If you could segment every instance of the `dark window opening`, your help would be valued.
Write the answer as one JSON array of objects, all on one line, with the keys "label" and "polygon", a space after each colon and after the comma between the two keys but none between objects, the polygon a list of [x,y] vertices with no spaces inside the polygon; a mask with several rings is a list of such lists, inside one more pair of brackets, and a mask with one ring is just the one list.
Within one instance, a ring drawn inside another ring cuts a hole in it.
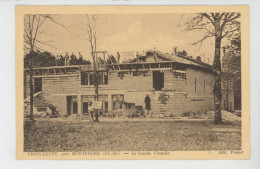
[{"label": "dark window opening", "polygon": [[83,102],[83,114],[88,114],[88,102]]},{"label": "dark window opening", "polygon": [[164,72],[157,71],[153,71],[153,88],[156,90],[162,90],[162,89],[164,86]]},{"label": "dark window opening", "polygon": [[101,73],[99,73],[98,78],[99,85],[101,85],[104,83],[103,79],[104,81],[103,77],[103,74]]},{"label": "dark window opening", "polygon": [[106,72],[104,75],[104,85],[107,85],[108,83],[108,74]]},{"label": "dark window opening", "polygon": [[73,102],[73,114],[78,114],[78,103],[77,102]]},{"label": "dark window opening", "polygon": [[108,111],[108,102],[104,102],[104,107],[106,114]]},{"label": "dark window opening", "polygon": [[72,97],[71,96],[67,96],[67,115],[71,115],[71,110],[72,104],[71,106],[72,102]]},{"label": "dark window opening", "polygon": [[82,71],[81,76],[81,85],[88,85],[88,73],[83,73]]},{"label": "dark window opening", "polygon": [[94,74],[90,74],[90,83],[88,84],[93,85],[94,85]]},{"label": "dark window opening", "polygon": [[[94,79],[95,77],[93,72],[81,72],[81,85],[94,85]],[[99,85],[107,85],[108,83],[108,76],[107,72],[99,72],[97,77],[99,78],[97,80]]]},{"label": "dark window opening", "polygon": [[36,93],[42,91],[42,78],[34,78],[34,93]]}]

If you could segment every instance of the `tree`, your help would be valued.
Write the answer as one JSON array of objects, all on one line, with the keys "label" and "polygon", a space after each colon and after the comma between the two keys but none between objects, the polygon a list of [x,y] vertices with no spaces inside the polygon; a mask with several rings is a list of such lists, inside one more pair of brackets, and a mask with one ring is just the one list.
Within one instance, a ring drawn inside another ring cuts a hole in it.
[{"label": "tree", "polygon": [[223,52],[225,52],[225,56],[222,60],[222,71],[227,73],[233,81],[234,95],[234,105],[235,109],[241,109],[241,37],[239,33],[237,36],[231,38],[229,43],[224,47],[223,48]]},{"label": "tree", "polygon": [[[32,57],[33,60],[37,60],[37,62],[33,62],[33,67],[42,67],[59,66],[64,66],[65,64],[65,58],[61,55],[57,55],[57,57],[56,57],[51,53],[46,51],[42,52],[39,51],[34,55]],[[70,56],[70,64],[73,65],[85,65],[90,64],[90,62],[86,60],[80,55],[79,60],[76,55],[75,56],[74,54]],[[30,60],[31,58],[29,54],[26,54],[24,58],[24,68],[29,68],[30,66]]]},{"label": "tree", "polygon": [[[87,30],[88,34],[88,38],[87,39],[89,42],[91,50],[91,54],[93,62],[94,81],[95,95],[95,101],[97,101],[99,100],[99,96],[98,92],[99,84],[98,72],[97,59],[97,42],[96,29],[96,25],[97,17],[96,15],[92,15],[92,16],[87,15],[87,20],[88,26]],[[98,112],[96,112],[95,115],[95,120],[93,121],[97,122],[99,121],[98,118],[99,115]],[[97,111],[99,110],[95,110]]]},{"label": "tree", "polygon": [[55,66],[56,64],[56,59],[57,61],[56,57],[49,52],[45,51],[46,52],[42,52],[38,51],[38,52],[34,54],[36,55],[31,56],[28,54],[25,55],[24,60],[24,68],[30,68],[30,61],[31,59],[34,60],[32,67],[40,67]]},{"label": "tree", "polygon": [[193,17],[189,18],[189,21],[185,23],[186,29],[186,30],[190,31],[191,30],[203,30],[204,32],[204,36],[198,41],[192,44],[196,45],[200,43],[200,44],[205,40],[211,37],[215,37],[215,47],[213,67],[215,75],[215,80],[213,92],[214,94],[215,112],[214,123],[217,124],[221,124],[222,122],[221,111],[221,97],[222,99],[221,92],[221,58],[220,60],[221,52],[221,43],[223,38],[228,38],[239,32],[240,32],[240,23],[238,20],[240,17],[240,13],[229,13],[223,12],[225,13],[200,13]]},{"label": "tree", "polygon": [[40,45],[52,47],[54,47],[48,43],[52,41],[46,41],[40,40],[39,35],[44,33],[45,32],[41,30],[43,24],[48,20],[54,23],[58,24],[62,26],[62,25],[55,21],[53,17],[51,15],[45,14],[29,14],[24,16],[24,45],[25,55],[28,59],[29,70],[29,74],[30,98],[30,118],[33,122],[34,121],[33,112],[33,96],[34,92],[33,85],[33,72],[34,62],[38,53],[41,51],[45,51],[40,47]]}]

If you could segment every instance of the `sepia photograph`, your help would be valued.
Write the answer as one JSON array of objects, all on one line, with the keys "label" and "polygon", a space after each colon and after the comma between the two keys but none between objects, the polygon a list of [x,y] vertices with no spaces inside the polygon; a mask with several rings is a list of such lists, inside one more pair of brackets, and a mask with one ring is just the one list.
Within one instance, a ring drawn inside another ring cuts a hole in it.
[{"label": "sepia photograph", "polygon": [[231,159],[245,159],[249,157],[249,104],[249,67],[248,22],[249,11],[247,6],[210,6],[194,8],[190,6],[146,7],[136,6],[126,7],[104,7],[90,6],[72,7],[16,6],[16,36],[17,92],[17,106],[17,154],[17,159]]}]

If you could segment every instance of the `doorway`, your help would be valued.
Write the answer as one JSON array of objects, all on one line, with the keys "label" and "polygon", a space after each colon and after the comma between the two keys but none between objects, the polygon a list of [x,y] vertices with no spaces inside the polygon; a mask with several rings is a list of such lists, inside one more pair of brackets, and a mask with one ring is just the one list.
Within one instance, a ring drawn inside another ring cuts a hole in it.
[{"label": "doorway", "polygon": [[78,106],[77,97],[75,96],[67,96],[67,115],[71,116],[69,115],[73,114],[78,114]]},{"label": "doorway", "polygon": [[164,72],[158,71],[153,71],[153,87],[156,91],[161,90],[162,90],[162,89],[164,86]]}]

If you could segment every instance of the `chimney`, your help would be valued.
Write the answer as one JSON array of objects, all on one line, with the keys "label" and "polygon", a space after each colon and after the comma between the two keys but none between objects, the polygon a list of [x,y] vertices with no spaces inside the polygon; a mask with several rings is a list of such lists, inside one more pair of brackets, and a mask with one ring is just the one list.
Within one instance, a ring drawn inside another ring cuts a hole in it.
[{"label": "chimney", "polygon": [[196,57],[196,61],[197,61],[201,62],[201,58],[202,57],[198,56]]}]

